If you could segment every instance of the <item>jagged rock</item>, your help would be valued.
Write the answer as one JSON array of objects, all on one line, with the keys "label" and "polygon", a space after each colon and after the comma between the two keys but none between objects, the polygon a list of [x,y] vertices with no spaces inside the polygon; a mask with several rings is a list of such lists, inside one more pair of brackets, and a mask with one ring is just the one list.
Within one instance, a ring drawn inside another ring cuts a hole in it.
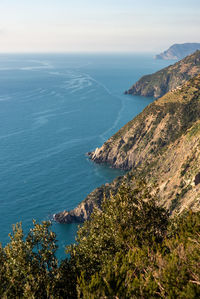
[{"label": "jagged rock", "polygon": [[140,114],[122,128],[99,148],[94,151],[89,153],[90,158],[95,162],[100,163],[106,163],[116,168],[122,168],[130,171],[125,176],[118,178],[113,182],[100,187],[93,191],[78,207],[71,211],[58,213],[53,217],[56,221],[64,223],[81,222],[89,218],[92,212],[95,207],[100,208],[104,193],[108,194],[110,191],[114,194],[123,183],[133,187],[135,179],[145,179],[148,185],[158,197],[158,204],[168,208],[172,214],[176,212],[180,213],[186,209],[200,210],[200,172],[194,177],[197,166],[200,165],[200,75],[187,82],[180,88],[170,92],[161,98],[152,103]]},{"label": "jagged rock", "polygon": [[96,208],[100,208],[104,192],[102,188],[97,188],[95,191],[91,192],[91,194],[82,202],[74,209],[70,211],[64,211],[53,215],[54,220],[60,223],[79,223],[83,222],[89,218],[95,207]]},{"label": "jagged rock", "polygon": [[[157,155],[182,133],[191,126],[192,122],[197,121],[200,117],[200,102],[196,100],[200,93],[199,87],[200,85],[200,75],[194,80],[182,86],[182,88],[169,93],[160,99],[152,103],[144,109],[142,113],[128,123],[100,147],[90,154],[90,159],[97,163],[105,163],[110,165],[115,168],[119,168],[129,170],[136,168],[153,159]],[[192,115],[192,117],[188,117],[188,113]],[[170,172],[170,167],[168,166],[168,172]],[[187,97],[184,95],[190,93]]]},{"label": "jagged rock", "polygon": [[[153,185],[156,181],[158,189],[157,193],[160,198],[160,204],[168,208],[172,211],[181,211],[186,208],[191,207],[198,210],[198,205],[197,194],[200,194],[199,176],[197,174],[194,186],[190,183],[194,180],[194,170],[196,165],[200,165],[200,74],[186,83],[180,88],[168,93],[163,97],[152,103],[140,114],[122,128],[99,148],[98,152],[92,160],[98,163],[105,163],[110,165],[115,168],[124,168],[130,171],[136,177],[141,178],[145,178],[149,185]],[[187,171],[182,172],[187,164]],[[126,181],[129,185],[131,181],[131,175],[130,180]]]},{"label": "jagged rock", "polygon": [[79,223],[84,222],[87,218],[88,220],[90,216],[93,211],[94,207],[95,206],[93,202],[88,202],[86,201],[82,203],[77,207],[73,210],[69,211],[65,211],[55,214],[53,218],[54,218],[54,220],[60,223]]}]

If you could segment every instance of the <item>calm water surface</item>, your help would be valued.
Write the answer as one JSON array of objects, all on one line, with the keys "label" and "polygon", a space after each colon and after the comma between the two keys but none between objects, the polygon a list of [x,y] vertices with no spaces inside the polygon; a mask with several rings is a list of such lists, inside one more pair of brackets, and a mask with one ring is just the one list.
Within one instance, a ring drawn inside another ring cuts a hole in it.
[{"label": "calm water surface", "polygon": [[[151,73],[170,64],[170,62],[153,60],[152,55],[84,55],[44,54],[14,55],[0,54],[0,209],[1,213],[0,224],[0,240],[4,246],[9,241],[8,234],[12,229],[12,224],[17,222],[22,221],[25,232],[30,228],[33,218],[39,221],[51,219],[54,213],[67,209],[73,209],[80,202],[95,188],[104,183],[111,181],[122,172],[92,163],[84,154],[99,146],[122,126],[145,108],[152,100],[148,98],[126,96],[122,93],[131,86],[142,74]],[[59,249],[58,253],[59,257],[64,257],[64,247],[74,241],[77,228],[77,224],[65,225],[53,223],[53,229],[57,234]]]}]

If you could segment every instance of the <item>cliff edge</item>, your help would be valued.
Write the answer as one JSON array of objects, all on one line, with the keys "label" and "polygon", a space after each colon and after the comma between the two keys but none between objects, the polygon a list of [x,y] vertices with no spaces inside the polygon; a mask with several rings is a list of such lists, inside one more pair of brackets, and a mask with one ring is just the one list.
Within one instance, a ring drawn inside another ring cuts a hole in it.
[{"label": "cliff edge", "polygon": [[191,78],[199,74],[200,74],[200,52],[199,50],[192,54],[193,55],[188,56],[180,61],[153,74],[143,76],[140,80],[135,83],[129,90],[124,93],[126,94],[135,95],[148,96],[158,98],[165,94],[169,91],[175,89],[183,84]]},{"label": "cliff edge", "polygon": [[166,95],[147,106],[144,111],[122,128],[99,148],[94,151],[89,153],[90,159],[97,163],[105,163],[111,165],[112,167],[125,169],[130,171],[124,176],[116,179],[111,183],[96,189],[74,210],[67,212],[62,212],[55,215],[55,221],[69,223],[74,221],[79,222],[83,221],[89,218],[92,211],[95,207],[100,208],[103,195],[109,192],[115,193],[121,184],[125,183],[126,185],[133,186],[137,180],[145,180],[152,191],[158,194],[159,204],[169,209],[171,213],[179,213],[188,208],[196,210],[200,210],[200,105],[200,75],[198,75],[179,88],[167,93]]}]

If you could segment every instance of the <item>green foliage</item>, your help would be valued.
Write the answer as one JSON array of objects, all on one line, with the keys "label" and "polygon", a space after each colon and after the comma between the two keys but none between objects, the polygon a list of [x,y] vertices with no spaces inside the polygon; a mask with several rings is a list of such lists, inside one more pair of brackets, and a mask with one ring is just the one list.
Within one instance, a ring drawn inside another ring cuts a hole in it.
[{"label": "green foliage", "polygon": [[[199,74],[200,66],[200,51],[196,51],[196,52],[188,56],[174,64],[158,71],[154,74],[146,75],[139,79],[128,91],[129,94],[134,94],[146,96],[156,97],[160,97],[170,90],[180,86],[186,81],[195,76]],[[178,95],[178,91],[177,92]]]},{"label": "green foliage", "polygon": [[200,226],[200,213],[195,213],[189,212],[173,221],[170,228],[168,230],[168,238],[166,238],[165,243],[168,249],[168,254],[162,257],[162,263],[158,265],[160,269],[159,274],[160,283],[163,287],[162,294],[169,298],[198,298],[200,295]]},{"label": "green foliage", "polygon": [[199,233],[200,229],[200,213],[187,213],[187,214],[172,221],[168,227],[167,234],[161,242],[156,241],[152,246],[147,245],[130,247],[128,251],[121,250],[108,260],[106,264],[98,271],[88,279],[83,271],[79,281],[79,297],[82,298],[198,298],[200,294],[200,237]]},{"label": "green foliage", "polygon": [[55,256],[57,247],[55,234],[50,230],[50,222],[39,224],[35,222],[33,227],[25,238],[21,224],[13,226],[13,232],[10,236],[11,240],[5,248],[0,247],[0,298],[65,298],[69,299],[82,298],[125,298],[200,298],[200,213],[188,212],[171,220],[167,211],[156,205],[156,197],[151,195],[150,191],[142,181],[133,190],[123,185],[115,195],[110,194],[108,198],[103,200],[102,211],[96,209],[90,220],[85,222],[78,232],[76,244],[69,246],[66,251],[71,255],[59,264]]},{"label": "green foliage", "polygon": [[13,228],[13,233],[9,235],[11,240],[5,248],[0,250],[0,264],[1,268],[0,273],[0,277],[1,281],[0,286],[0,292],[1,298],[60,298],[60,290],[58,286],[61,280],[61,274],[58,266],[58,262],[55,255],[57,247],[55,234],[50,229],[50,222],[43,222],[42,224],[38,224],[34,221],[34,227],[32,228],[25,239],[21,224],[16,224]]},{"label": "green foliage", "polygon": [[5,276],[6,286],[5,290],[1,290],[6,297],[15,298],[18,296],[23,296],[24,298],[49,297],[52,292],[53,291],[57,275],[57,261],[55,257],[55,252],[57,247],[55,243],[55,234],[49,231],[49,223],[45,221],[42,225],[34,223],[34,228],[29,233],[25,240],[21,224],[13,225],[13,234],[10,234],[10,243],[4,248],[5,262],[4,264],[5,268]]},{"label": "green foliage", "polygon": [[148,190],[143,183],[139,183],[137,188],[133,190],[125,187],[121,187],[115,196],[110,195],[109,201],[105,198],[102,205],[102,211],[96,210],[93,214],[90,220],[85,222],[82,228],[79,229],[77,240],[77,244],[73,245],[68,248],[72,260],[75,260],[76,266],[80,274],[83,268],[87,277],[93,274],[98,269],[107,264],[110,259],[119,251],[127,252],[130,246],[143,246],[143,244],[153,245],[155,240],[159,242],[162,239],[165,232],[168,221],[167,213],[163,208],[157,207]]}]

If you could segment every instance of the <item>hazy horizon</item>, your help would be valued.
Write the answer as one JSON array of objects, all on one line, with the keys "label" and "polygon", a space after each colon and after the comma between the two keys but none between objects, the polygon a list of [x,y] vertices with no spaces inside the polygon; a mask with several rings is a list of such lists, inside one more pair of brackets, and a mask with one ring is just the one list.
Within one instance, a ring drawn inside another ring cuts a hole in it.
[{"label": "hazy horizon", "polygon": [[0,29],[0,43],[1,41],[0,53],[108,53],[136,53],[140,52],[147,53],[156,53],[164,50],[175,43],[196,42],[200,42],[199,36],[200,22],[200,5],[199,0],[192,0],[189,2],[185,0],[170,0],[165,3],[159,0],[144,0],[139,3],[133,0],[102,0],[101,2],[93,0],[74,0],[73,2],[61,0],[44,0],[42,1],[36,0],[32,2],[28,0],[1,0],[0,7],[1,14]]}]

